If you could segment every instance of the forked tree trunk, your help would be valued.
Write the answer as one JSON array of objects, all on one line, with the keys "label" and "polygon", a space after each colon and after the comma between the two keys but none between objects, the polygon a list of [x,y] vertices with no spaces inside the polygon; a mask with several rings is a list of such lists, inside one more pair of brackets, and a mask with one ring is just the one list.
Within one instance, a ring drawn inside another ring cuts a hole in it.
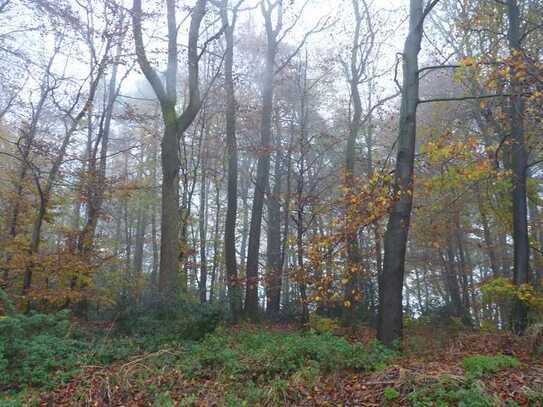
[{"label": "forked tree trunk", "polygon": [[201,107],[201,100],[199,86],[199,54],[198,43],[200,26],[206,12],[207,0],[198,0],[192,10],[188,38],[188,83],[189,93],[188,102],[180,116],[176,111],[177,96],[178,52],[177,38],[178,28],[176,20],[176,0],[167,0],[168,56],[165,85],[147,57],[143,40],[142,27],[142,0],[134,0],[132,13],[133,27],[136,55],[140,68],[152,87],[160,103],[164,126],[164,132],[161,144],[162,176],[162,195],[160,261],[158,281],[158,289],[164,296],[172,298],[186,290],[186,279],[182,279],[178,269],[181,255],[180,244],[179,179],[180,164],[179,149],[179,140],[193,122]]}]

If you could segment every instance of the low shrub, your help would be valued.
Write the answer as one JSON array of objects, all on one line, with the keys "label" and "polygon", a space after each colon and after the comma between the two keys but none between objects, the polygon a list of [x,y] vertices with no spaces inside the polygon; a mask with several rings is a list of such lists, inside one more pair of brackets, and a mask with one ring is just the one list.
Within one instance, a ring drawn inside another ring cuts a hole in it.
[{"label": "low shrub", "polygon": [[70,378],[78,369],[81,356],[88,348],[85,343],[72,338],[70,334],[70,323],[68,319],[68,312],[63,311],[55,314],[48,315],[33,313],[26,315],[16,315],[0,319],[0,383],[6,387],[14,386],[21,387],[27,385],[51,387]]},{"label": "low shrub", "polygon": [[183,363],[186,373],[198,376],[207,375],[211,372],[218,372],[226,377],[238,377],[242,376],[258,380],[279,377],[287,377],[300,370],[309,367],[325,372],[349,369],[369,371],[378,369],[386,365],[394,356],[393,352],[375,343],[365,347],[360,344],[351,344],[347,340],[328,334],[305,334],[274,332],[241,332],[229,335],[221,330],[207,337],[200,343],[194,344]]},{"label": "low shrub", "polygon": [[130,337],[109,336],[97,333],[93,335],[85,334],[71,326],[68,310],[52,314],[31,313],[26,315],[21,314],[0,318],[0,389],[19,391],[28,386],[47,389],[67,381],[79,372],[81,365],[96,364],[104,365],[126,359],[135,354],[158,350],[162,340],[160,336]]},{"label": "low shrub", "polygon": [[314,313],[312,313],[309,318],[309,326],[311,331],[318,333],[333,333],[339,331],[339,325],[337,321],[333,319],[320,316]]},{"label": "low shrub", "polygon": [[134,355],[146,352],[152,352],[158,350],[159,346],[160,338],[147,337],[143,338],[120,337],[102,338],[99,337],[94,339],[92,349],[88,356],[89,361],[93,364],[102,365],[107,365],[118,361],[125,360]]},{"label": "low shrub", "polygon": [[525,386],[523,389],[523,392],[524,396],[528,399],[530,403],[529,405],[531,405],[538,406],[543,405],[543,386],[539,385],[536,389]]},{"label": "low shrub", "polygon": [[543,355],[543,323],[537,323],[530,326],[527,331],[526,334],[529,339],[531,350],[531,352],[537,356]]},{"label": "low shrub", "polygon": [[520,364],[518,360],[512,356],[502,355],[489,356],[481,355],[476,355],[474,356],[466,357],[463,361],[463,368],[473,377],[480,377],[486,374],[491,374],[496,373],[503,369],[516,367]]},{"label": "low shrub", "polygon": [[222,320],[223,316],[221,309],[217,306],[189,301],[161,300],[132,306],[130,312],[126,313],[118,320],[117,333],[122,335],[160,338],[164,341],[178,341],[182,339],[193,340],[199,340],[209,333],[213,332]]},{"label": "low shrub", "polygon": [[24,406],[21,400],[16,399],[12,400],[7,400],[0,399],[0,407],[22,407]]},{"label": "low shrub", "polygon": [[455,311],[452,310],[450,305],[433,304],[416,318],[417,319],[406,318],[405,323],[406,330],[429,329],[435,330],[437,327],[449,334],[447,335],[456,335],[467,328],[472,327],[472,322],[467,314],[462,316],[457,316]]},{"label": "low shrub", "polygon": [[425,407],[429,406],[442,407],[454,406],[463,407],[493,407],[497,405],[495,399],[486,393],[482,385],[469,379],[467,380],[443,376],[431,383],[428,383],[419,387],[408,396],[409,401],[413,407]]},{"label": "low shrub", "polygon": [[[117,361],[125,360],[136,354],[159,351],[166,343],[169,348],[179,346],[185,340],[199,339],[213,331],[221,320],[222,316],[217,308],[188,302],[177,302],[173,305],[162,303],[158,306],[134,307],[134,311],[124,315],[113,332],[81,330],[71,325],[68,310],[52,314],[28,313],[0,317],[0,391],[18,396],[29,388],[48,389],[67,381],[80,371],[82,365],[107,365]],[[8,403],[7,398],[3,402]]]},{"label": "low shrub", "polygon": [[400,392],[394,388],[392,387],[385,387],[383,391],[384,398],[388,401],[393,401],[399,398],[400,396]]}]

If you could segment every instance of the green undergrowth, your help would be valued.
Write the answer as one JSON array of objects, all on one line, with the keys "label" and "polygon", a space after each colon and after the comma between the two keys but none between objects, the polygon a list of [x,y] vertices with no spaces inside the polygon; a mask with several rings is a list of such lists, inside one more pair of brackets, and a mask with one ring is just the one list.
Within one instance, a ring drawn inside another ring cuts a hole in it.
[{"label": "green undergrowth", "polygon": [[484,376],[495,374],[504,369],[519,367],[520,363],[515,357],[499,354],[494,356],[480,355],[469,356],[463,359],[463,366],[466,372],[466,377],[460,377],[443,375],[436,379],[423,384],[418,384],[408,396],[410,403],[415,407],[431,406],[442,407],[454,406],[467,407],[492,407],[502,405],[500,401],[493,395],[486,391],[484,384],[480,379]]},{"label": "green undergrowth", "polygon": [[[157,406],[192,405],[204,394],[217,401],[222,406],[284,405],[287,398],[291,400],[301,396],[297,391],[300,387],[313,388],[323,376],[347,370],[365,372],[378,370],[388,366],[397,355],[377,343],[366,345],[351,343],[345,339],[328,333],[324,334],[243,329],[239,331],[231,331],[221,327],[200,341],[184,341],[176,348],[167,347],[146,358],[131,377],[129,387],[145,393],[151,398],[150,402]],[[181,401],[178,386],[186,392],[185,385],[189,386],[195,394],[187,393]],[[216,393],[204,387],[213,382],[212,389],[222,389]],[[111,377],[118,383],[124,383],[124,379]]]},{"label": "green undergrowth", "polygon": [[[16,314],[0,317],[0,407],[29,405],[28,401],[20,402],[32,394],[47,391],[70,380],[80,372],[84,366],[92,365],[105,366],[128,359],[136,355],[157,351],[165,347],[174,348],[185,342],[200,338],[214,330],[218,323],[219,317],[217,313],[209,311],[189,313],[186,307],[165,315],[152,314],[127,317],[114,331],[99,331],[80,328],[71,322],[69,311],[46,314],[31,312],[27,314]],[[135,325],[130,329],[126,328],[131,324]]]},{"label": "green undergrowth", "polygon": [[463,363],[464,368],[470,376],[477,378],[489,374],[494,374],[504,369],[518,367],[521,363],[514,357],[500,354],[495,356],[477,355],[464,358]]},{"label": "green undergrowth", "polygon": [[73,338],[70,328],[70,323],[66,311],[55,314],[47,315],[41,314],[19,315],[0,319],[0,384],[4,389],[13,388],[17,389],[26,385],[48,388],[66,380],[76,373],[80,356],[90,349],[88,344]]},{"label": "green undergrowth", "polygon": [[68,312],[63,311],[55,314],[43,314],[31,313],[27,315],[18,315],[0,318],[0,390],[16,392],[26,387],[49,389],[67,381],[79,372],[81,367],[87,365],[107,365],[140,353],[155,351],[168,342],[163,337],[143,336],[128,337],[111,334],[91,334],[79,332],[70,322]]},{"label": "green undergrowth", "polygon": [[228,406],[259,405],[270,403],[281,406],[290,390],[298,385],[314,386],[322,375],[344,370],[361,371],[373,371],[385,368],[397,354],[375,342],[366,346],[358,343],[350,343],[346,339],[329,334],[273,332],[267,331],[252,332],[244,331],[233,333],[220,329],[200,342],[193,344],[182,356],[179,363],[186,377],[190,379],[212,378],[224,385],[226,390],[224,403]]},{"label": "green undergrowth", "polygon": [[484,387],[481,383],[470,378],[462,378],[446,376],[441,376],[436,380],[426,384],[419,386],[407,397],[413,407],[425,407],[429,406],[442,407],[456,406],[463,407],[493,407],[498,405],[495,397],[487,393]]},{"label": "green undergrowth", "polygon": [[345,339],[328,333],[323,334],[307,333],[308,334],[263,331],[255,332],[243,331],[231,334],[221,329],[205,338],[202,342],[193,345],[183,363],[184,371],[191,376],[207,375],[210,371],[217,372],[226,377],[241,377],[266,378],[288,375],[304,367],[315,367],[324,372],[329,372],[347,369],[362,371],[372,371],[385,367],[395,355],[393,351],[387,349],[376,342],[366,346],[358,343],[352,344]]},{"label": "green undergrowth", "polygon": [[[462,377],[442,375],[438,378],[429,382],[422,384],[419,383],[407,397],[409,404],[414,407],[497,407],[501,406],[506,407],[521,407],[514,399],[505,400],[501,400],[499,396],[486,389],[484,384],[481,380],[469,375]],[[535,407],[543,404],[543,392],[533,389],[526,385],[521,388],[520,392],[528,404],[521,404]]]},{"label": "green undergrowth", "polygon": [[[395,353],[375,343],[365,346],[328,333],[319,334],[314,332],[303,333],[242,330],[233,332],[223,328],[215,329],[219,320],[215,313],[193,314],[183,320],[181,313],[162,317],[140,314],[131,319],[134,326],[130,326],[130,319],[124,320],[118,329],[110,332],[82,329],[71,323],[69,313],[65,311],[52,314],[18,314],[0,318],[0,407],[30,405],[29,400],[32,394],[39,394],[69,381],[88,365],[108,366],[123,363],[138,355],[168,350],[149,362],[149,369],[142,374],[152,378],[160,369],[169,368],[182,372],[183,377],[195,379],[211,378],[225,385],[224,403],[234,405],[257,404],[263,400],[271,400],[280,404],[291,384],[295,383],[313,385],[323,374],[348,369],[355,371],[373,371],[384,367],[395,357]],[[157,393],[165,400],[169,397],[166,389],[157,388]]]},{"label": "green undergrowth", "polygon": [[[302,396],[298,389],[311,389],[325,376],[346,371],[355,372],[371,372],[386,368],[399,355],[376,342],[367,344],[353,343],[324,329],[313,329],[308,332],[279,331],[247,327],[234,330],[218,326],[215,313],[192,315],[190,319],[181,322],[181,314],[170,321],[170,331],[164,325],[158,329],[159,322],[166,326],[166,319],[156,320],[143,314],[132,320],[137,326],[130,327],[129,320],[124,321],[121,329],[111,331],[93,331],[89,329],[79,329],[71,323],[68,311],[54,314],[18,314],[0,318],[0,407],[10,407],[38,405],[38,395],[70,380],[88,365],[104,366],[110,372],[112,383],[120,387],[120,391],[138,390],[157,406],[192,405],[207,391],[206,384],[213,383],[212,388],[222,390],[213,396],[223,406],[283,405]],[[413,406],[494,406],[496,400],[485,389],[481,379],[505,369],[519,367],[519,360],[505,355],[488,356],[476,355],[466,357],[462,364],[466,372],[466,377],[443,377],[411,385],[405,399]],[[383,396],[387,405],[396,405],[406,387],[385,389]],[[142,358],[130,378],[122,368],[124,377],[115,378],[116,368],[136,358]],[[177,386],[183,382],[191,390],[180,401]],[[540,401],[540,393],[531,392],[529,398]],[[183,334],[192,325],[194,329],[190,334]],[[80,393],[87,394],[87,389],[82,387]]]}]

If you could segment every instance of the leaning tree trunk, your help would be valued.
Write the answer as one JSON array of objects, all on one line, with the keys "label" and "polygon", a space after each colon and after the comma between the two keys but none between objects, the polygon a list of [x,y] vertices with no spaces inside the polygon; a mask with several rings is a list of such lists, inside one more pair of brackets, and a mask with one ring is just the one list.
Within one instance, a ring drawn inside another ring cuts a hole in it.
[{"label": "leaning tree trunk", "polygon": [[45,184],[42,188],[40,178],[34,174],[35,182],[37,188],[40,196],[38,209],[32,230],[32,234],[29,252],[30,264],[26,266],[23,285],[23,295],[31,288],[32,280],[33,257],[38,253],[41,240],[42,227],[46,216],[53,188],[55,184],[72,138],[78,128],[79,124],[88,111],[92,106],[100,80],[104,72],[107,52],[106,52],[97,67],[97,73],[90,85],[89,93],[85,102],[78,114],[72,118],[72,122],[70,126],[66,131],[61,145],[49,171],[46,178]]},{"label": "leaning tree trunk", "polygon": [[122,51],[121,42],[117,46],[110,80],[108,86],[108,91],[106,109],[101,119],[103,120],[99,129],[98,140],[100,140],[100,152],[99,163],[97,163],[98,144],[93,148],[89,149],[89,165],[90,180],[87,189],[87,199],[86,222],[78,238],[78,250],[80,254],[84,256],[89,253],[93,245],[95,233],[99,218],[101,214],[104,197],[106,180],[106,174],[109,144],[110,129],[113,116],[115,102],[120,89],[117,82],[118,68]]},{"label": "leaning tree trunk", "polygon": [[[22,142],[20,165],[15,183],[14,199],[11,201],[9,213],[7,216],[8,220],[6,223],[7,231],[5,238],[12,240],[17,236],[18,231],[17,227],[21,209],[21,203],[25,201],[23,200],[24,190],[24,183],[30,170],[30,166],[29,161],[33,144],[38,128],[38,124],[42,111],[50,90],[42,84],[40,99],[37,104],[30,124],[28,130],[24,130],[22,136]],[[9,269],[8,265],[11,259],[11,254],[7,251],[4,255],[4,261],[6,265],[3,274],[3,280],[7,285],[9,274]],[[50,59],[48,70],[54,60]]]},{"label": "leaning tree trunk", "polygon": [[384,240],[384,260],[382,277],[380,281],[380,308],[378,330],[378,339],[388,346],[402,337],[403,323],[402,295],[408,234],[411,214],[413,194],[413,177],[415,153],[416,129],[416,113],[419,91],[418,57],[423,31],[423,0],[410,0],[409,32],[405,44],[403,54],[403,82],[399,129],[398,146],[395,171],[394,196],[395,200],[392,204]]},{"label": "leaning tree trunk", "polygon": [[358,290],[361,279],[360,272],[362,260],[360,250],[358,228],[352,228],[348,215],[353,193],[355,174],[355,162],[356,144],[360,130],[362,111],[362,105],[360,93],[358,88],[361,76],[365,69],[360,60],[363,56],[359,56],[360,33],[362,20],[360,14],[357,2],[353,1],[354,10],[356,18],[356,23],[351,54],[349,83],[353,110],[346,147],[345,160],[345,185],[347,192],[345,199],[346,205],[345,212],[345,228],[347,240],[346,248],[347,250],[347,259],[345,267],[345,277],[348,281],[345,287],[345,297],[350,305],[344,312],[344,318],[349,324],[354,321],[356,290]]}]

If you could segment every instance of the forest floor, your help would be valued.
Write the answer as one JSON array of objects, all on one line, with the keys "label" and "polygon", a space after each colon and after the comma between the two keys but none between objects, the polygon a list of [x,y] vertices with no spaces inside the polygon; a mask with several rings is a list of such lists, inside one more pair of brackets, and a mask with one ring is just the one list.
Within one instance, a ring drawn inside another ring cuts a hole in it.
[{"label": "forest floor", "polygon": [[519,339],[507,334],[440,330],[427,328],[408,331],[401,352],[391,355],[376,347],[357,365],[350,365],[348,352],[335,355],[335,348],[353,344],[371,348],[375,333],[367,329],[344,332],[340,344],[329,338],[325,344],[315,336],[305,337],[294,326],[276,324],[225,328],[188,352],[186,345],[165,347],[155,352],[139,354],[107,365],[86,366],[72,381],[39,395],[37,401],[40,406],[241,406],[467,406],[543,406],[543,358],[534,356],[528,338]]}]

